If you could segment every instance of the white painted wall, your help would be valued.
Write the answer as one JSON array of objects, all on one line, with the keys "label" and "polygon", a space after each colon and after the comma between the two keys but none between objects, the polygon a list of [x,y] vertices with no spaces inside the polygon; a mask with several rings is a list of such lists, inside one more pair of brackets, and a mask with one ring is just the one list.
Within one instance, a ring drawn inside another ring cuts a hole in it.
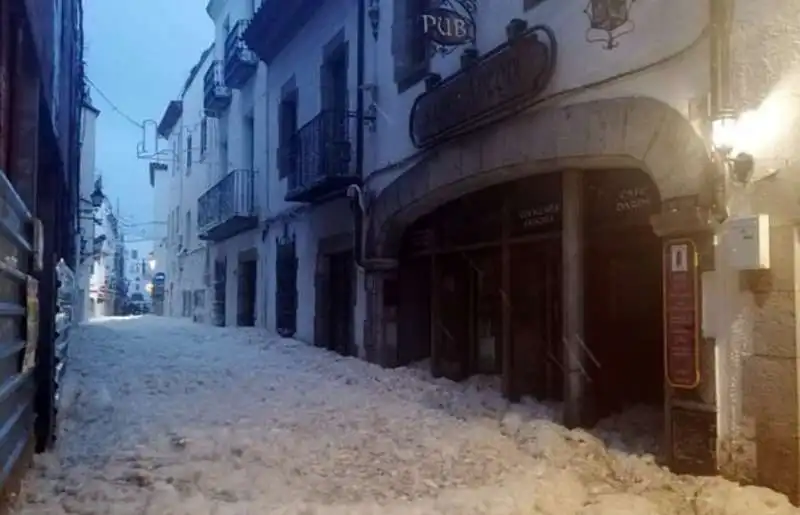
[{"label": "white painted wall", "polygon": [[80,251],[82,238],[85,242],[83,255],[78,254],[78,262],[76,268],[76,279],[78,291],[78,306],[77,318],[79,322],[85,321],[91,313],[90,286],[90,279],[94,259],[91,255],[95,232],[95,224],[93,220],[93,207],[90,201],[95,184],[96,122],[99,112],[91,106],[83,106],[82,111],[79,193],[79,231],[76,237],[76,248]]},{"label": "white painted wall", "polygon": [[201,127],[204,122],[203,95],[203,77],[212,60],[213,49],[210,56],[202,61],[196,74],[181,97],[184,112],[169,136],[165,161],[168,165],[168,172],[157,172],[156,183],[156,220],[165,220],[164,237],[160,242],[157,238],[154,250],[157,264],[155,271],[166,273],[164,316],[178,316],[193,311],[194,307],[190,306],[184,312],[183,291],[205,290],[205,260],[196,256],[205,256],[205,243],[197,237],[197,225],[198,199],[208,188],[215,176],[216,165],[213,139],[218,132],[216,122],[206,117],[208,145],[205,152],[201,151]]}]

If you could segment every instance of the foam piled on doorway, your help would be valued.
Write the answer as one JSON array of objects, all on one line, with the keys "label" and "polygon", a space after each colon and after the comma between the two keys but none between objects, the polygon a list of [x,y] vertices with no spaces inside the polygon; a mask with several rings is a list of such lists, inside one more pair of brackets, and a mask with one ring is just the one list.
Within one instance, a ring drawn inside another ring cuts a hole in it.
[{"label": "foam piled on doorway", "polygon": [[[430,358],[410,364],[407,368],[421,379],[445,385],[451,388],[455,385],[465,395],[430,398],[431,406],[444,410],[453,416],[465,420],[501,417],[502,423],[512,426],[521,424],[525,421],[538,420],[560,422],[563,403],[551,401],[539,401],[524,396],[519,404],[511,403],[501,396],[501,377],[493,375],[474,375],[460,382],[454,382],[445,378],[431,378],[430,373]],[[590,435],[601,440],[608,447],[640,456],[648,456],[648,460],[655,461],[661,456],[661,447],[664,428],[663,410],[655,406],[635,405],[601,419],[591,430],[577,429],[572,433]],[[562,427],[563,431],[571,431]]]}]

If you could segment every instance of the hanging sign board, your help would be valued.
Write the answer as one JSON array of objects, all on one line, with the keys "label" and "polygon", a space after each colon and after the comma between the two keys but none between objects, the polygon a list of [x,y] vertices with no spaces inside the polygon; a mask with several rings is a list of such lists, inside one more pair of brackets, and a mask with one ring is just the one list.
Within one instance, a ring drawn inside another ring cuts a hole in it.
[{"label": "hanging sign board", "polygon": [[555,43],[550,29],[539,27],[530,29],[519,37],[496,48],[484,56],[473,65],[460,71],[441,82],[436,88],[424,93],[415,100],[409,120],[410,139],[417,148],[428,147],[454,137],[462,135],[516,113],[533,103],[549,84],[555,65]]},{"label": "hanging sign board", "polygon": [[664,247],[663,265],[664,319],[665,370],[668,383],[674,388],[691,389],[696,387],[700,380],[699,353],[699,294],[696,246],[692,240],[686,239],[668,240]]},{"label": "hanging sign board", "polygon": [[474,40],[474,24],[469,18],[453,10],[441,8],[436,8],[426,11],[421,17],[421,21],[423,29],[423,33],[434,42],[443,46],[455,46],[462,45]]}]

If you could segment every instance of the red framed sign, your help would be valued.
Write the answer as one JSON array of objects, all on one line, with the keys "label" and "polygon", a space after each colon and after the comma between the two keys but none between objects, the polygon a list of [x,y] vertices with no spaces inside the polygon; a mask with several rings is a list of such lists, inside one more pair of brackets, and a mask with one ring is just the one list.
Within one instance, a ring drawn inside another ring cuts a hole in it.
[{"label": "red framed sign", "polygon": [[696,245],[691,239],[668,240],[664,245],[663,266],[663,290],[665,374],[667,381],[672,388],[691,389],[697,387],[700,381],[699,344],[700,329],[698,263]]}]

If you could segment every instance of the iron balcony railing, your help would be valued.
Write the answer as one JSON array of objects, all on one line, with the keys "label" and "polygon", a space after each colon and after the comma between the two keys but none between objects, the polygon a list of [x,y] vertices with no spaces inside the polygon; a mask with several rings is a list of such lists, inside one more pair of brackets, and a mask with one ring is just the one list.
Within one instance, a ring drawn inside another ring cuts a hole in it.
[{"label": "iron balcony railing", "polygon": [[288,170],[288,192],[309,188],[329,177],[343,177],[352,175],[351,163],[352,149],[349,134],[349,126],[354,114],[343,110],[324,110],[295,132],[279,150],[279,157],[282,169]]},{"label": "iron balcony railing", "polygon": [[250,20],[241,20],[236,22],[226,37],[224,52],[224,60],[225,82],[227,86],[236,89],[243,87],[252,77],[255,73],[258,65],[258,59],[254,52],[249,49],[243,38],[243,34]]},{"label": "iron balcony railing", "polygon": [[255,171],[246,169],[234,169],[202,195],[198,200],[197,223],[198,233],[203,233],[236,217],[256,217],[254,181]]},{"label": "iron balcony railing", "polygon": [[212,110],[222,108],[229,104],[231,96],[231,91],[225,82],[223,64],[222,60],[213,60],[210,64],[204,76],[204,108]]},{"label": "iron balcony railing", "polygon": [[234,58],[246,63],[257,63],[258,60],[254,53],[250,50],[243,39],[243,35],[250,21],[248,20],[239,20],[232,27],[226,38],[224,52],[226,64]]}]

